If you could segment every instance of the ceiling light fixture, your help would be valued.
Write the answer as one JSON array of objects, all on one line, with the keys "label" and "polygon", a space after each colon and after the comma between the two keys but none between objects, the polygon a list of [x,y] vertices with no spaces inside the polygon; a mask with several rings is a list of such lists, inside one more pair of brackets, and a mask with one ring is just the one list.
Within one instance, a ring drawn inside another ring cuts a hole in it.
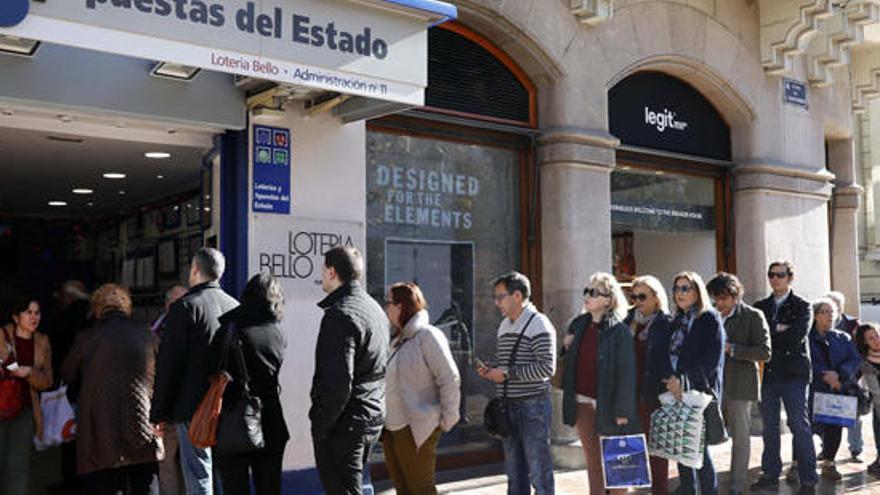
[{"label": "ceiling light fixture", "polygon": [[33,57],[35,54],[40,44],[40,41],[9,35],[0,35],[0,52],[15,55],[27,57]]},{"label": "ceiling light fixture", "polygon": [[164,179],[164,175],[160,175],[162,174],[158,175],[157,174],[156,178],[162,180],[160,179]]},{"label": "ceiling light fixture", "polygon": [[119,190],[118,193],[120,195],[125,195],[125,190]]},{"label": "ceiling light fixture", "polygon": [[158,77],[166,78],[181,81],[190,81],[200,72],[200,68],[185,65],[166,62],[159,62],[151,69],[151,75]]},{"label": "ceiling light fixture", "polygon": [[126,174],[122,173],[114,172],[107,172],[109,173],[104,173],[102,176],[106,179],[117,180],[124,179],[126,178]]},{"label": "ceiling light fixture", "polygon": [[152,152],[147,152],[143,155],[149,159],[167,159],[171,157],[171,153],[165,152],[154,151]]},{"label": "ceiling light fixture", "polygon": [[72,193],[80,195],[88,195],[93,194],[94,191],[92,189],[84,188],[74,188],[73,190],[72,188]]},{"label": "ceiling light fixture", "polygon": [[52,200],[48,202],[48,206],[59,207],[67,206],[67,202],[66,201],[56,200]]}]

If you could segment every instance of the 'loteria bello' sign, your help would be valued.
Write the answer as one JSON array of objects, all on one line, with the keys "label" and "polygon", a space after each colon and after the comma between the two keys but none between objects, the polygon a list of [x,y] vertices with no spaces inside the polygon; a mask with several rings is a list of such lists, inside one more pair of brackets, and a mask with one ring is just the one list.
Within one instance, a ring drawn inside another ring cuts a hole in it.
[{"label": "'loteria bello' sign", "polygon": [[29,13],[12,26],[0,28],[0,33],[101,51],[290,83],[338,92],[418,105],[423,104],[423,92],[427,82],[427,23],[455,17],[455,8],[433,0],[365,0],[281,0],[269,1],[219,0],[47,0],[31,3]]}]

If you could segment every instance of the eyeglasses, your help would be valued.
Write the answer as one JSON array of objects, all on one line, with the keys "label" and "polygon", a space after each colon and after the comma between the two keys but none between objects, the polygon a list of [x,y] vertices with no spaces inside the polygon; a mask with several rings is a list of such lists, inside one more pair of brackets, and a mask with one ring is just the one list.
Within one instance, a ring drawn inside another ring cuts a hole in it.
[{"label": "eyeglasses", "polygon": [[643,293],[633,293],[631,296],[632,300],[635,301],[643,302],[647,300],[648,296],[647,294]]},{"label": "eyeglasses", "polygon": [[816,310],[815,314],[833,314],[833,310],[828,309],[825,309],[817,311]]},{"label": "eyeglasses", "polygon": [[771,271],[769,272],[768,273],[768,278],[773,279],[771,278],[776,278],[783,279],[788,277],[790,275],[786,272],[781,272]]},{"label": "eyeglasses", "polygon": [[677,293],[686,294],[690,292],[693,288],[691,285],[678,285],[673,287],[673,293]]},{"label": "eyeglasses", "polygon": [[609,293],[605,293],[600,291],[596,288],[585,288],[583,292],[584,297],[596,298],[599,297],[604,297],[608,298],[612,295]]},{"label": "eyeglasses", "polygon": [[512,294],[508,293],[497,293],[492,295],[492,297],[495,302],[499,302],[501,301],[508,296]]},{"label": "eyeglasses", "polygon": [[389,299],[385,299],[383,302],[385,306],[387,306],[397,304],[395,301]]}]

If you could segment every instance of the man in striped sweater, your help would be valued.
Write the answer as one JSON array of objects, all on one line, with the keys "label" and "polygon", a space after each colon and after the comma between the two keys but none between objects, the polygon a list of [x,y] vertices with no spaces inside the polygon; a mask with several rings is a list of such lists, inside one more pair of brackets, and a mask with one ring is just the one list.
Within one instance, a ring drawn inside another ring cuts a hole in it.
[{"label": "man in striped sweater", "polygon": [[[529,495],[533,485],[536,495],[554,495],[554,481],[550,442],[551,404],[549,396],[550,384],[555,368],[556,331],[548,318],[539,312],[530,301],[530,280],[519,272],[509,272],[494,281],[494,302],[503,316],[497,332],[496,366],[480,364],[477,369],[481,377],[495,383],[499,395],[506,394],[511,430],[511,435],[503,440],[506,473],[508,477],[508,495]],[[521,337],[521,341],[511,362],[511,355]]]}]

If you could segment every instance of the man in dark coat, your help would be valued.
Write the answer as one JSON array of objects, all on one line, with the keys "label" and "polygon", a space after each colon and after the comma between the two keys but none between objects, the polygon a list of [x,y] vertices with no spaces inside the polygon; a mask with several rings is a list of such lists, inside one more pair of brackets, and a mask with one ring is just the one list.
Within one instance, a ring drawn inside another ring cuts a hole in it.
[{"label": "man in dark coat", "polygon": [[151,420],[155,423],[172,423],[178,434],[179,450],[184,479],[188,494],[211,494],[213,483],[211,454],[210,449],[199,449],[190,443],[187,433],[188,424],[209,386],[209,375],[208,350],[215,333],[220,328],[219,317],[238,306],[238,302],[221,289],[218,282],[225,268],[225,259],[218,250],[211,248],[202,248],[193,256],[189,277],[190,289],[185,296],[172,305],[164,322],[163,336],[158,353],[155,388],[152,400]]},{"label": "man in dark coat", "polygon": [[326,252],[322,276],[322,288],[329,295],[318,304],[325,311],[321,324],[315,352],[315,368],[311,393],[312,405],[309,413],[317,468],[324,488],[328,495],[362,493],[363,466],[379,437],[385,416],[385,374],[388,357],[389,323],[383,310],[365,291],[360,282],[363,271],[363,258],[357,250],[351,247],[338,247]]},{"label": "man in dark coat", "polygon": [[794,278],[794,265],[788,261],[775,261],[769,265],[768,278],[773,291],[770,296],[755,303],[755,307],[763,312],[770,329],[772,354],[766,365],[761,390],[761,409],[763,424],[764,451],[762,457],[762,477],[752,486],[754,490],[777,488],[782,466],[780,455],[780,402],[784,403],[789,428],[794,438],[794,456],[797,462],[802,493],[813,493],[818,477],[816,471],[816,458],[808,405],[808,392],[811,379],[811,365],[808,340],[808,334],[812,320],[812,310],[809,303],[792,292],[791,285]]}]

